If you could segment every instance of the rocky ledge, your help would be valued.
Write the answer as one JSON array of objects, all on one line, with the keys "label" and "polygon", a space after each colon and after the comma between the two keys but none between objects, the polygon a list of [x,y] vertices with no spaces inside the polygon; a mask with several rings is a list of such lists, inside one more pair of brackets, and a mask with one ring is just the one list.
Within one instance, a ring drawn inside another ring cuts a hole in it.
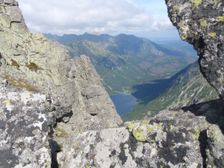
[{"label": "rocky ledge", "polygon": [[59,167],[71,168],[75,167],[88,168],[153,168],[168,167],[166,168],[183,167],[200,168],[205,167],[220,168],[224,166],[224,138],[218,126],[210,124],[206,121],[205,117],[197,117],[190,112],[174,111],[165,111],[153,118],[142,121],[127,122],[124,127],[106,129],[95,131],[88,131],[78,135],[71,136],[69,142],[60,146],[65,152],[58,152],[58,163]]}]

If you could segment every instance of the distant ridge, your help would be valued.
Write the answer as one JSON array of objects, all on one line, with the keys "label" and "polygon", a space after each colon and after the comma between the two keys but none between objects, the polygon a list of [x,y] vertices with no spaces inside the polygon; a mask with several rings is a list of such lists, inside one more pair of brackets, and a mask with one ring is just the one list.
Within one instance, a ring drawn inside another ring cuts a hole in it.
[{"label": "distant ridge", "polygon": [[160,111],[167,109],[181,109],[182,107],[209,101],[218,99],[218,95],[216,91],[210,86],[206,80],[202,75],[200,72],[198,63],[196,62],[195,62],[179,72],[169,79],[167,85],[168,87],[165,92],[155,99],[151,101],[145,105],[141,104],[135,107],[134,111],[125,118],[130,119],[142,118],[146,115],[154,116],[156,114]]},{"label": "distant ridge", "polygon": [[106,87],[110,94],[114,94],[117,92],[131,92],[133,86],[137,84],[146,83],[151,81],[170,77],[196,59],[196,54],[191,46],[190,54],[173,49],[171,46],[166,46],[158,44],[152,41],[145,38],[141,38],[133,35],[123,34],[113,36],[106,34],[98,35],[86,33],[81,35],[77,35],[71,34],[59,36],[55,35],[47,34],[45,35],[49,38],[55,40],[67,46],[70,51],[72,55],[77,56],[84,54],[89,56],[95,67],[102,78]]}]

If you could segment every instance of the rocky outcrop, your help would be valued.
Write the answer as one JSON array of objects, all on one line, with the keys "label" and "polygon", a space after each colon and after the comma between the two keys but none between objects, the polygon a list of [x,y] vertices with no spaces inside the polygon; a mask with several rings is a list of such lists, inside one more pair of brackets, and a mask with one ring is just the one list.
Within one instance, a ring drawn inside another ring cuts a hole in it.
[{"label": "rocky outcrop", "polygon": [[0,16],[1,14],[0,21],[0,28],[1,26],[0,30],[4,30],[4,28],[8,28],[13,30],[14,31],[26,31],[28,30],[23,18],[22,14],[21,13],[19,8],[18,7],[18,2],[17,2],[14,0],[1,0],[0,3],[1,6],[0,11]]},{"label": "rocky outcrop", "polygon": [[187,41],[192,44],[193,44],[198,53],[199,57],[199,62],[201,71],[210,84],[216,89],[221,97],[224,98],[224,89],[223,85],[224,81],[224,8],[224,2],[221,0],[166,0],[167,5],[170,19],[177,28],[182,39]]},{"label": "rocky outcrop", "polygon": [[195,117],[192,113],[177,111],[165,111],[157,116],[148,120],[131,122],[126,123],[126,127],[98,130],[100,131],[90,131],[71,137],[70,143],[62,145],[66,152],[59,153],[58,158],[60,167],[73,168],[71,167],[94,168],[109,168],[113,167],[120,168],[137,168],[150,167],[154,168],[163,167],[190,167],[194,168],[203,167],[215,167],[220,168],[224,166],[223,158],[224,156],[222,142],[223,144],[222,138],[224,138],[217,126],[209,124],[205,119],[205,117]]},{"label": "rocky outcrop", "polygon": [[48,143],[48,133],[47,114],[46,110],[48,106],[45,101],[46,101],[46,96],[39,93],[33,93],[16,88],[8,86],[6,80],[0,82],[0,148],[0,167],[4,168],[21,167],[25,167],[29,165],[36,167],[49,167],[51,163],[50,149]]},{"label": "rocky outcrop", "polygon": [[[88,58],[82,55],[81,58],[75,61],[72,69],[72,73],[75,80],[74,85],[74,91],[75,95],[71,113],[69,113],[63,117],[58,119],[54,134],[54,138],[60,146],[62,146],[69,143],[70,136],[73,136],[85,131],[90,130],[97,130],[101,129],[117,127],[122,124],[121,120],[116,112],[115,108],[108,94],[102,87],[99,75],[96,72],[96,71]],[[65,152],[68,150],[64,150]]]},{"label": "rocky outcrop", "polygon": [[54,161],[54,154],[50,155],[50,151],[55,152],[56,141],[51,137],[57,137],[61,130],[65,127],[63,123],[67,123],[66,130],[72,135],[89,130],[108,128],[119,126],[122,122],[115,109],[107,93],[101,84],[101,80],[87,56],[82,56],[75,60],[71,59],[68,51],[61,45],[55,42],[47,40],[42,34],[31,34],[28,30],[26,26],[17,2],[14,0],[4,0],[0,2],[0,78],[5,84],[0,87],[1,90],[0,95],[1,102],[0,111],[0,130],[1,134],[0,143],[0,167],[50,167],[51,163],[51,157]]},{"label": "rocky outcrop", "polygon": [[[116,112],[114,107],[111,102],[108,95],[102,86],[100,79],[88,58],[84,56],[76,60],[72,60],[67,50],[61,45],[55,42],[47,40],[45,37],[40,34],[30,34],[27,30],[20,11],[15,1],[4,1],[0,5],[4,12],[0,16],[1,19],[10,20],[9,23],[17,25],[15,29],[9,25],[7,26],[2,24],[0,35],[1,42],[0,49],[0,60],[1,64],[0,69],[0,77],[8,82],[10,85],[30,91],[35,92],[40,92],[46,95],[52,107],[52,118],[59,119],[59,118],[63,120],[63,116],[73,112],[76,115],[80,115],[80,111],[87,113],[90,116],[85,118],[86,121],[91,121],[91,117],[99,115],[103,122],[104,127],[117,126],[122,122]],[[99,105],[98,97],[100,97],[103,102]],[[12,9],[11,13],[6,9]],[[76,121],[79,122],[80,118]]]}]

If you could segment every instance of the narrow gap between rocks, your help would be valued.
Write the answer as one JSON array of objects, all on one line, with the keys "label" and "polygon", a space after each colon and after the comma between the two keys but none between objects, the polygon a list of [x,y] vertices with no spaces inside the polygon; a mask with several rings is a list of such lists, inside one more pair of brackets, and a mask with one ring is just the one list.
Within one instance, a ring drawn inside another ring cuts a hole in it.
[{"label": "narrow gap between rocks", "polygon": [[203,130],[200,134],[199,137],[198,141],[199,140],[200,147],[200,151],[203,161],[203,168],[207,168],[207,164],[206,162],[207,158],[206,154],[207,142],[208,137],[207,136],[207,130]]},{"label": "narrow gap between rocks", "polygon": [[60,150],[60,147],[57,142],[52,139],[50,139],[49,142],[50,147],[51,151],[51,168],[59,168],[59,167],[57,159],[57,154]]}]

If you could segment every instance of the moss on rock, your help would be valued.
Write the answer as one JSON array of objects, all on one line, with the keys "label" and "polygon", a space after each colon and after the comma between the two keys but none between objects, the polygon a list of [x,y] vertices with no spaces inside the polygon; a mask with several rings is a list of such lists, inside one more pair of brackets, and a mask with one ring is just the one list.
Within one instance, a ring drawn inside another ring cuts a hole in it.
[{"label": "moss on rock", "polygon": [[211,32],[207,34],[212,38],[216,38],[217,37],[217,33],[215,32]]},{"label": "moss on rock", "polygon": [[57,127],[55,130],[55,135],[58,137],[68,137],[68,133],[62,128]]},{"label": "moss on rock", "polygon": [[200,23],[200,25],[202,28],[206,28],[208,25],[207,20],[204,19],[200,19],[199,21]]},{"label": "moss on rock", "polygon": [[222,16],[220,16],[216,17],[217,21],[220,22],[224,22],[224,15]]},{"label": "moss on rock", "polygon": [[25,90],[34,92],[38,91],[38,88],[37,88],[33,85],[22,79],[17,79],[12,76],[8,75],[5,75],[1,77],[6,80],[7,80],[9,84],[18,88],[25,89]]},{"label": "moss on rock", "polygon": [[202,3],[204,1],[200,0],[191,0],[191,4],[192,3],[194,8],[198,8]]},{"label": "moss on rock", "polygon": [[36,71],[41,70],[43,69],[36,64],[37,63],[31,62],[29,63],[27,63],[26,66],[28,68],[32,71],[38,72]]},{"label": "moss on rock", "polygon": [[136,129],[134,129],[132,133],[133,133],[133,135],[137,141],[141,142],[145,142],[147,139],[147,135],[146,131],[142,130],[144,129],[138,128]]},{"label": "moss on rock", "polygon": [[18,62],[13,59],[11,59],[11,66],[13,66],[17,68],[18,70],[20,67],[21,66],[17,63]]}]

